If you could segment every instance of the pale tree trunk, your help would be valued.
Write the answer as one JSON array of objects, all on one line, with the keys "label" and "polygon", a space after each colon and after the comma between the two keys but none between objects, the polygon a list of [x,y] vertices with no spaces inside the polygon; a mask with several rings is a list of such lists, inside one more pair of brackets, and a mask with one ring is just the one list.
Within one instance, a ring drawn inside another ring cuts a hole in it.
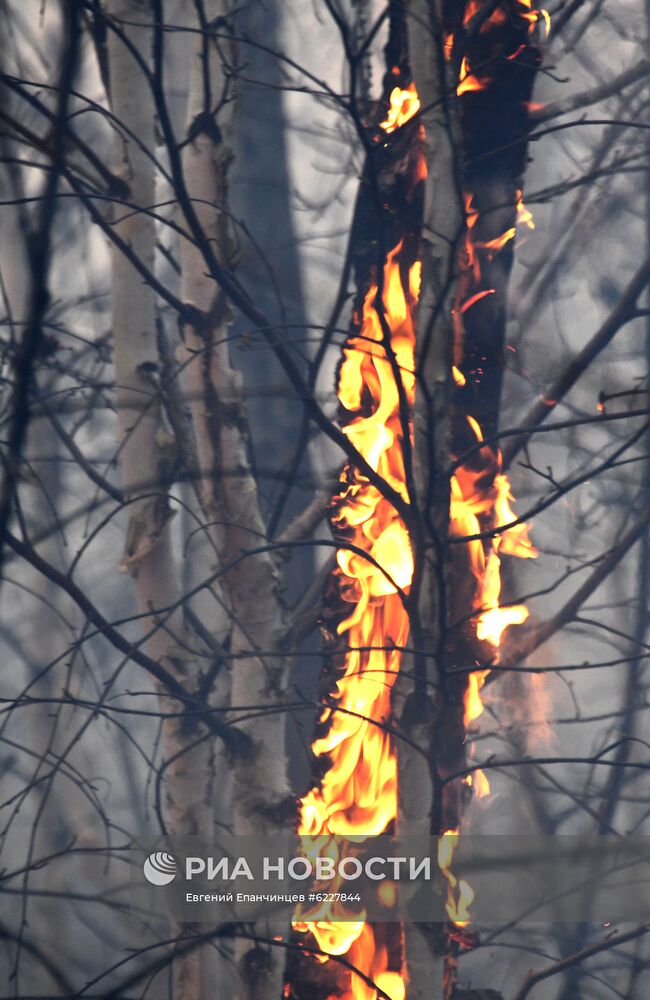
[{"label": "pale tree trunk", "polygon": [[[442,47],[442,3],[413,0],[407,5],[410,62],[414,81],[422,104],[427,170],[422,247],[422,279],[416,326],[416,371],[418,375],[414,413],[415,483],[419,515],[412,529],[416,566],[412,591],[413,601],[411,642],[415,651],[411,666],[412,679],[400,681],[401,705],[400,727],[414,746],[398,740],[399,832],[424,837],[441,832],[442,793],[435,780],[436,756],[431,734],[435,726],[434,684],[444,683],[442,668],[447,574],[445,544],[449,529],[449,483],[438,473],[449,466],[449,412],[453,333],[450,319],[456,262],[456,246],[463,225],[455,156],[457,130],[447,97],[450,93]],[[407,923],[404,936],[408,1000],[441,1000],[444,994],[443,940],[438,928]]]},{"label": "pale tree trunk", "polygon": [[[237,4],[236,35],[249,41],[240,43],[239,58],[246,69],[238,83],[237,127],[232,139],[237,168],[232,173],[231,206],[235,217],[246,220],[246,231],[238,233],[238,273],[248,289],[255,289],[255,304],[271,321],[283,324],[281,332],[286,344],[295,343],[294,358],[306,377],[306,370],[301,363],[307,319],[303,294],[301,262],[291,206],[293,184],[289,163],[292,123],[285,106],[285,68],[283,61],[272,54],[283,50],[291,17],[286,0],[266,0],[262,3]],[[263,514],[268,510],[269,533],[273,538],[299,513],[303,500],[294,480],[309,477],[303,407],[290,388],[284,370],[268,346],[259,345],[260,335],[254,339],[255,349],[240,351],[238,362],[246,380],[253,466],[266,470]],[[291,552],[291,572],[287,582],[289,600],[298,599],[311,579],[315,569],[314,551],[308,546]],[[247,330],[247,320],[239,318],[232,329],[240,334]],[[303,458],[296,469],[291,464],[297,448]],[[269,393],[270,386],[278,387],[277,392]],[[289,467],[294,468],[293,475],[286,475]]]},{"label": "pale tree trunk", "polygon": [[[22,579],[29,597],[14,634],[20,654],[13,669],[20,670],[27,694],[36,700],[30,711],[29,734],[25,742],[39,759],[33,766],[34,791],[21,810],[24,824],[23,835],[16,840],[15,854],[6,853],[6,866],[20,868],[36,857],[55,853],[68,845],[72,834],[85,843],[93,843],[84,814],[85,800],[70,783],[54,773],[53,763],[63,747],[60,734],[69,720],[69,709],[62,707],[54,713],[47,700],[60,694],[61,678],[59,665],[47,669],[67,648],[64,619],[74,615],[61,590],[52,587],[42,574],[26,565]],[[15,343],[19,344],[29,315],[30,275],[27,241],[31,222],[24,204],[25,191],[18,167],[10,161],[21,153],[7,136],[0,141],[0,197],[4,203],[0,218],[0,315]],[[21,513],[36,535],[48,527],[52,531],[38,547],[39,554],[51,564],[62,568],[61,540],[51,512],[59,509],[62,465],[59,460],[56,437],[46,418],[31,418],[25,457],[36,454],[42,462],[21,467]],[[56,900],[44,899],[41,905],[49,930],[44,944],[52,955],[69,955],[71,925],[68,907]],[[47,992],[53,983],[36,962],[28,972],[30,988]],[[65,892],[66,884],[58,869],[48,877],[48,890]],[[4,613],[9,633],[15,630],[8,602]],[[2,71],[15,72],[15,67],[7,60]],[[0,38],[7,47],[10,42],[0,28]],[[45,396],[53,386],[43,386]],[[21,987],[26,988],[22,972]],[[11,50],[4,48],[5,58]]]},{"label": "pale tree trunk", "polygon": [[[119,248],[114,248],[112,304],[121,470],[125,495],[129,499],[127,539],[121,568],[132,575],[147,642],[147,651],[190,691],[197,686],[197,665],[187,657],[182,610],[158,618],[153,609],[170,607],[179,599],[178,572],[169,529],[171,512],[166,492],[173,439],[166,428],[155,376],[159,369],[154,294]],[[139,66],[122,39],[110,31],[109,52],[111,109],[126,131],[116,131],[114,141],[114,169],[126,185],[128,201],[146,209],[154,204],[154,167],[143,149],[154,150],[154,112],[150,91]],[[205,738],[195,746],[200,735],[199,728],[177,719],[164,723],[164,753],[173,763],[165,770],[167,799],[166,822],[171,835],[211,835],[212,741]],[[211,949],[204,948],[177,960],[174,966],[175,1000],[206,1000],[214,995],[214,971]],[[116,232],[147,268],[153,269],[155,233],[152,218],[143,213],[125,211],[115,206]],[[111,0],[106,11],[114,19],[141,24],[151,19],[151,5],[145,0]],[[148,59],[153,35],[149,27],[122,26],[123,33],[144,60]],[[178,710],[178,705],[161,693],[161,711]],[[138,138],[140,145],[127,137],[130,132]]]},{"label": "pale tree trunk", "polygon": [[[230,649],[232,654],[231,705],[258,705],[262,713],[240,727],[253,740],[254,752],[233,762],[232,809],[234,832],[239,835],[267,835],[279,832],[289,819],[296,802],[289,794],[285,745],[286,716],[281,712],[263,713],[264,708],[274,709],[283,699],[287,670],[281,648],[285,617],[278,572],[271,553],[256,551],[266,543],[266,533],[249,459],[247,423],[241,375],[232,365],[230,348],[231,316],[229,303],[207,271],[205,257],[193,242],[182,240],[181,257],[184,302],[204,315],[203,323],[185,326],[182,358],[196,436],[203,512],[222,566],[230,566],[220,581],[230,620]],[[228,173],[232,158],[230,144],[233,110],[232,78],[224,70],[224,62],[233,59],[233,52],[224,39],[224,20],[219,20],[218,39],[197,33],[192,53],[190,94],[187,119],[188,141],[183,154],[184,179],[196,218],[221,267],[232,268],[232,240],[228,212]],[[247,945],[237,948],[237,994],[250,1000],[281,996],[283,953]],[[211,0],[203,5],[209,26],[230,13],[228,0]]]}]

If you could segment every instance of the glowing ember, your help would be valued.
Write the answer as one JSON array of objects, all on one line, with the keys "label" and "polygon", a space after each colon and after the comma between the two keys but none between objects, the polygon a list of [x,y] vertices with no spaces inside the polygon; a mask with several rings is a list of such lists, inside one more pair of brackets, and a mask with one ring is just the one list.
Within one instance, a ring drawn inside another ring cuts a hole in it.
[{"label": "glowing ember", "polygon": [[460,309],[461,313],[465,313],[469,309],[477,302],[490,295],[495,294],[495,289],[487,289],[476,293],[470,297],[470,298],[463,302]]}]

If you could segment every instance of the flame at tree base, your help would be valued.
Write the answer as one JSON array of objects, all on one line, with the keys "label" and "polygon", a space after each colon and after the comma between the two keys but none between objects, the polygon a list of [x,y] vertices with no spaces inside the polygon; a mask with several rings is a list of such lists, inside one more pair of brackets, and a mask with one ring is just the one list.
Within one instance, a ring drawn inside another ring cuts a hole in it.
[{"label": "flame at tree base", "polygon": [[[341,475],[342,490],[333,503],[333,526],[335,533],[368,554],[368,559],[341,546],[337,552],[338,594],[351,611],[337,627],[348,643],[343,673],[332,694],[333,708],[325,710],[320,720],[329,724],[326,735],[314,741],[312,749],[316,757],[325,757],[332,763],[319,785],[303,798],[299,833],[307,835],[381,835],[397,815],[397,762],[394,744],[383,727],[391,716],[391,692],[400,668],[402,648],[408,640],[409,622],[403,599],[412,581],[413,561],[408,531],[393,506],[374,485],[348,466]],[[415,392],[413,311],[419,286],[419,262],[404,270],[401,241],[387,256],[380,287],[373,283],[365,296],[358,335],[349,338],[339,376],[338,396],[343,408],[353,415],[343,431],[375,471],[408,502],[402,442],[404,431],[401,421],[398,381],[411,408]],[[365,922],[351,923],[323,919],[315,923],[298,923],[297,929],[310,930],[323,952],[343,956],[395,1000],[405,997],[405,985],[400,970],[389,968],[389,950],[377,942],[375,927]],[[374,1000],[377,991],[353,974],[343,1000]]]}]

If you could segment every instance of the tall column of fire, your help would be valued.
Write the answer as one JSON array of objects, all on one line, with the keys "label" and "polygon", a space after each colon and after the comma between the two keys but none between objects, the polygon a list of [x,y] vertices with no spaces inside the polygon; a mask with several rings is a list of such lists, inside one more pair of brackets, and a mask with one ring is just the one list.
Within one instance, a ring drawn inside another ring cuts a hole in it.
[{"label": "tall column of fire", "polygon": [[[328,839],[336,835],[372,836],[391,831],[397,814],[397,756],[390,730],[391,693],[409,637],[409,620],[404,600],[413,578],[413,554],[407,526],[393,503],[350,463],[346,465],[331,506],[332,531],[340,546],[329,596],[337,678],[311,750],[324,767],[320,780],[302,799],[299,833]],[[497,212],[484,218],[478,205],[482,192],[467,170],[465,229],[455,310],[456,339],[453,374],[457,389],[453,439],[458,461],[450,483],[449,534],[455,540],[488,533],[491,537],[466,541],[460,561],[469,577],[463,616],[472,633],[477,670],[462,675],[463,732],[482,712],[480,692],[508,626],[524,622],[528,613],[524,605],[501,606],[500,558],[505,554],[527,557],[536,555],[523,523],[504,530],[514,519],[509,481],[502,471],[498,447],[483,443],[482,418],[491,436],[496,429],[495,402],[485,404],[485,388],[494,393],[486,376],[502,371],[501,346],[485,336],[485,325],[469,315],[502,292],[490,284],[491,268],[501,252],[511,253],[516,217],[530,225],[519,191],[504,207],[509,224],[492,237]],[[379,257],[370,274],[344,348],[337,383],[342,430],[370,466],[408,505],[412,407],[415,394],[415,313],[420,285],[419,236],[420,185],[426,175],[418,116],[420,100],[402,65],[393,65],[386,113],[371,141],[397,145],[398,198],[382,204],[388,220],[380,228]],[[325,954],[344,957],[393,1000],[407,997],[399,934],[393,925],[337,921],[335,906],[327,904],[314,922],[295,925],[312,936]],[[458,96],[489,90],[494,78],[479,72],[493,60],[525,61],[531,56],[527,39],[541,15],[531,8],[531,0],[510,0],[482,18],[475,47],[465,46],[459,65]],[[459,807],[443,808],[439,863],[448,880],[447,912],[451,928],[464,928],[472,889],[453,878],[452,859],[461,817]],[[483,7],[483,0],[470,0],[444,41],[449,59],[457,57],[459,45]],[[351,973],[340,996],[345,1000],[375,1000],[378,994],[364,979]],[[486,776],[477,771],[463,782],[481,796],[489,791]],[[519,45],[509,51],[511,37],[520,38]],[[382,246],[388,232],[395,240]]]}]

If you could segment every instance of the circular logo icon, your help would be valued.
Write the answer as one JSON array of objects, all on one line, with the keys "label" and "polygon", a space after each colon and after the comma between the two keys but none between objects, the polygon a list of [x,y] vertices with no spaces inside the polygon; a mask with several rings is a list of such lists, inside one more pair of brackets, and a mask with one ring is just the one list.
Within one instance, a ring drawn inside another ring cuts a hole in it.
[{"label": "circular logo icon", "polygon": [[165,852],[154,852],[145,861],[143,867],[144,876],[150,883],[156,886],[163,886],[172,882],[175,877],[177,871],[177,867],[175,859],[172,855]]}]

